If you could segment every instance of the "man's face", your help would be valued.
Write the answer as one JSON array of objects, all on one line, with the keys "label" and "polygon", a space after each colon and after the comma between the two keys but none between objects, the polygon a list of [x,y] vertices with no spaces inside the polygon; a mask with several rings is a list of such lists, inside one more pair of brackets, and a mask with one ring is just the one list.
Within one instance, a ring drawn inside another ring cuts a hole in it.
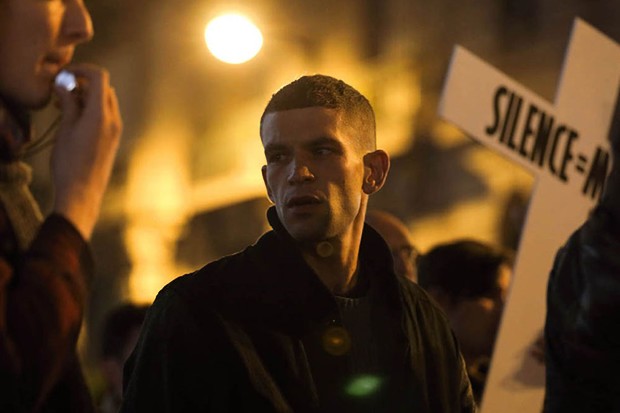
[{"label": "man's face", "polygon": [[90,15],[81,0],[0,0],[0,96],[18,105],[28,109],[35,109],[44,106],[50,99],[53,79],[60,69],[71,61],[75,46],[90,39],[93,33]]},{"label": "man's face", "polygon": [[394,264],[394,269],[395,273],[409,279],[414,282],[417,282],[417,276],[416,261],[419,253],[412,243],[405,239],[398,241],[386,239],[386,241],[390,247]]},{"label": "man's face", "polygon": [[365,220],[383,237],[390,249],[394,263],[394,269],[395,273],[409,279],[414,282],[417,282],[417,273],[416,262],[419,256],[419,252],[412,242],[407,228],[403,223],[399,222],[392,218],[373,211],[370,211]]},{"label": "man's face", "polygon": [[506,265],[501,265],[498,271],[498,276],[495,290],[487,296],[471,298],[460,298],[450,309],[448,313],[453,329],[461,345],[463,354],[468,361],[483,356],[490,357],[498,330],[512,274],[512,270]]},{"label": "man's face", "polygon": [[339,111],[320,107],[310,107],[267,114],[264,119],[261,133],[267,164],[262,170],[269,198],[274,202],[280,219],[287,230],[297,241],[316,242],[342,235],[350,229],[360,212],[363,197],[367,196],[362,189],[365,170],[362,151],[351,127],[346,126]]},{"label": "man's face", "polygon": [[107,387],[118,400],[122,399],[123,381],[123,371],[124,365],[129,358],[137,343],[141,332],[141,325],[135,327],[128,335],[123,350],[122,355],[120,359],[115,356],[106,357],[101,362],[100,367]]}]

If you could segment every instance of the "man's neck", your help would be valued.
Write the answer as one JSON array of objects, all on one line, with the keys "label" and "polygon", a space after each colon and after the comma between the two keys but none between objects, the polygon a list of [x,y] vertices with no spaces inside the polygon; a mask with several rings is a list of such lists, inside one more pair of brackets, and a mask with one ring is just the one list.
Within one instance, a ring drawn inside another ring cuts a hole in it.
[{"label": "man's neck", "polygon": [[359,250],[361,242],[361,237],[363,229],[363,213],[361,220],[356,219],[348,232],[332,239],[324,240],[317,243],[312,243],[302,247],[302,254],[306,262],[314,271],[322,282],[333,294],[344,295],[356,285],[357,279]]}]

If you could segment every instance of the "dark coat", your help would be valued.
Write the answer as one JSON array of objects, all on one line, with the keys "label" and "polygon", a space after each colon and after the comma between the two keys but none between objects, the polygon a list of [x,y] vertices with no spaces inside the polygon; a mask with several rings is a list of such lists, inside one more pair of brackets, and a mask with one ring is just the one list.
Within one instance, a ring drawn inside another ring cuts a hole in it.
[{"label": "dark coat", "polygon": [[373,276],[374,283],[387,300],[389,317],[382,322],[394,324],[394,337],[402,337],[401,345],[393,356],[398,377],[389,377],[384,394],[368,404],[349,400],[337,391],[348,373],[346,358],[322,354],[316,339],[332,323],[338,323],[338,308],[334,298],[304,261],[293,241],[280,224],[272,207],[268,215],[275,230],[267,233],[244,251],[211,263],[195,273],[178,278],[164,288],[149,311],[137,346],[125,367],[125,399],[122,412],[283,412],[360,411],[471,412],[475,411],[470,387],[458,346],[445,317],[418,286],[394,275],[389,251],[386,244],[372,228],[365,226],[360,249],[360,265]]},{"label": "dark coat", "polygon": [[620,413],[620,168],[616,167],[608,179],[606,191],[600,204],[593,212],[587,221],[570,239],[557,255],[549,281],[547,303],[547,316],[545,330],[546,356],[546,384],[545,413],[563,412]]}]

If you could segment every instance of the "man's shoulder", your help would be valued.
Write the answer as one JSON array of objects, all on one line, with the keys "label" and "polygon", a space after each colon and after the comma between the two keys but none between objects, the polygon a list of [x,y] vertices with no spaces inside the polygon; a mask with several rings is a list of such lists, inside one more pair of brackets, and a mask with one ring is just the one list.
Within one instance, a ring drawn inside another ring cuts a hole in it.
[{"label": "man's shoulder", "polygon": [[252,245],[239,252],[229,255],[220,258],[207,264],[193,272],[177,277],[164,287],[164,290],[173,290],[177,292],[192,291],[197,288],[215,288],[234,281],[238,281],[245,276],[249,277],[252,266],[251,262],[254,258],[256,245]]},{"label": "man's shoulder", "polygon": [[396,275],[396,278],[403,294],[414,302],[420,304],[425,305],[429,305],[434,306],[434,303],[432,299],[426,291],[416,283],[407,278],[402,276]]},{"label": "man's shoulder", "polygon": [[405,306],[409,307],[410,310],[413,310],[413,313],[421,317],[432,317],[443,323],[448,324],[448,319],[444,312],[431,296],[421,287],[416,283],[404,277],[397,276],[398,281]]},{"label": "man's shoulder", "polygon": [[179,319],[181,313],[183,318],[189,317],[196,320],[209,319],[220,312],[222,297],[228,295],[227,291],[233,290],[232,282],[239,286],[239,275],[248,269],[246,254],[247,249],[211,262],[194,272],[182,275],[172,280],[159,291],[150,311],[158,314],[159,318]]},{"label": "man's shoulder", "polygon": [[260,237],[257,242],[236,253],[222,257],[209,263],[195,271],[178,277],[171,281],[160,291],[159,295],[173,295],[185,300],[212,301],[221,301],[222,295],[227,296],[236,292],[241,294],[244,289],[258,283],[270,269],[277,253],[273,251],[274,243],[278,243],[272,231]]}]

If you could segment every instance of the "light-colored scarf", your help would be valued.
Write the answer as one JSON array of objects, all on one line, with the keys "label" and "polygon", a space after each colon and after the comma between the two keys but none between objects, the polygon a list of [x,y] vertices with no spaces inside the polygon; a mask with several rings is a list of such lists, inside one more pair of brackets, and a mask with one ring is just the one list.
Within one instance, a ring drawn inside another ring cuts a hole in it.
[{"label": "light-colored scarf", "polygon": [[17,238],[19,248],[24,251],[29,247],[37,232],[42,222],[42,214],[29,189],[32,176],[31,168],[26,164],[18,159],[17,153],[22,145],[29,140],[28,120],[24,117],[19,123],[0,98],[0,147],[2,151],[0,155],[0,202],[6,211],[11,225]]},{"label": "light-colored scarf", "polygon": [[0,201],[5,209],[18,241],[19,246],[21,250],[26,250],[34,239],[43,219],[42,214],[29,188],[32,175],[31,168],[23,162],[19,161],[8,163],[0,163]]}]

